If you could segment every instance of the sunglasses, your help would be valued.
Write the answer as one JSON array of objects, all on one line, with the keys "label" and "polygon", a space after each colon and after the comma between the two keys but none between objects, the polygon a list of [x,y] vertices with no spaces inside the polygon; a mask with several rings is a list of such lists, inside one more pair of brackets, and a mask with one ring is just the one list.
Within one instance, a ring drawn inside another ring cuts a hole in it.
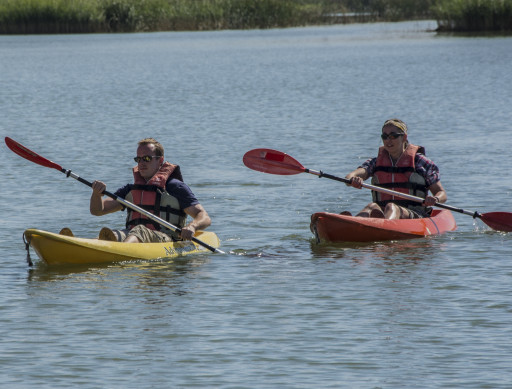
[{"label": "sunglasses", "polygon": [[402,133],[393,133],[395,132],[387,134],[385,133],[381,134],[382,141],[383,140],[387,140],[389,138],[393,139],[397,139],[399,137],[405,135]]},{"label": "sunglasses", "polygon": [[140,156],[134,157],[134,161],[137,163],[139,163],[141,161],[147,162],[151,162],[153,158],[160,158],[160,156],[151,156],[145,155],[147,156],[138,157]]}]

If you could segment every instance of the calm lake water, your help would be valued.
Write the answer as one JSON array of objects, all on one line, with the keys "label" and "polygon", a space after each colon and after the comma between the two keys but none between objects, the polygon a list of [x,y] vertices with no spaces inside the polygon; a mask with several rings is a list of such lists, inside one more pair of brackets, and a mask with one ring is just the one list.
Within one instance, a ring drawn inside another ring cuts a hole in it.
[{"label": "calm lake water", "polygon": [[226,255],[208,254],[183,260],[90,267],[48,268],[32,253],[35,267],[28,269],[22,234],[27,227],[57,232],[66,225],[78,236],[95,237],[102,226],[121,227],[125,215],[118,213],[97,219],[88,212],[90,188],[54,170],[42,167],[16,156],[2,143],[0,150],[4,167],[0,195],[0,266],[0,381],[5,388],[207,388],[509,388],[512,381],[512,235],[495,232],[466,215],[456,214],[458,231],[430,239],[360,245],[316,245],[308,228],[312,212],[358,210],[370,200],[370,193],[310,175],[276,176],[248,170],[242,163],[243,153],[256,147],[270,147],[289,153],[307,167],[343,176],[378,151],[380,126],[387,118],[398,117],[408,122],[411,142],[425,146],[428,155],[440,166],[450,205],[481,212],[512,211],[512,175],[508,167],[512,146],[512,37],[451,37],[430,32],[437,24],[429,21],[273,30],[94,35],[0,36],[0,132],[89,180],[102,179],[112,191],[130,181],[137,140],[151,135],[164,143],[168,160],[180,164],[185,178],[211,216]]}]

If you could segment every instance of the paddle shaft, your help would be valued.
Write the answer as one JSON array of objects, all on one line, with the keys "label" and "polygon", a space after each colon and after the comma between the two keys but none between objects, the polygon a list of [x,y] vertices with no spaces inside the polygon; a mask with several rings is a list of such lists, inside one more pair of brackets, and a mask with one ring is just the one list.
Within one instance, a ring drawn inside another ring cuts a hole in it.
[{"label": "paddle shaft", "polygon": [[[414,196],[373,185],[369,184],[362,183],[362,187],[383,193],[406,199],[420,203],[424,203],[424,199],[419,197]],[[325,177],[334,180],[349,184],[351,183],[351,180],[344,178],[328,174],[321,171],[311,170],[313,169],[304,168],[304,172],[311,174],[316,175],[320,178]],[[481,215],[477,212],[468,211],[463,209],[440,203],[436,203],[435,206],[441,208],[468,215],[472,216],[474,218],[481,218]]]}]

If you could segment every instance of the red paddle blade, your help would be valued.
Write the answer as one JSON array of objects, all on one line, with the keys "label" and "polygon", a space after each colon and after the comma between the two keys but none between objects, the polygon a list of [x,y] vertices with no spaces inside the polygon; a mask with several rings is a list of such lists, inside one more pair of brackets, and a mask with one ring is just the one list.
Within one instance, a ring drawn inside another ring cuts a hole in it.
[{"label": "red paddle blade", "polygon": [[53,168],[62,171],[62,167],[59,165],[41,156],[8,137],[5,137],[5,142],[8,147],[15,153],[24,158],[35,163],[43,166]]},{"label": "red paddle blade", "polygon": [[493,229],[500,231],[507,232],[512,232],[512,213],[506,212],[491,212],[489,213],[485,213],[480,215],[482,221],[486,224]]},{"label": "red paddle blade", "polygon": [[261,172],[280,175],[293,175],[305,172],[305,168],[296,160],[287,154],[280,151],[270,149],[260,148],[248,151],[243,158],[243,163],[249,168]]}]

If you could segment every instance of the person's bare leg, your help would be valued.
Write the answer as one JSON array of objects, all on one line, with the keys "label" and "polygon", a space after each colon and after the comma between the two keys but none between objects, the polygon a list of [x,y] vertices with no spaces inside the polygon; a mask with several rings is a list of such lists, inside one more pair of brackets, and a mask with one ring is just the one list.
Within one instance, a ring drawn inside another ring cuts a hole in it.
[{"label": "person's bare leg", "polygon": [[370,203],[357,214],[356,216],[361,217],[371,217],[371,213],[374,212],[374,214],[377,214],[378,212],[382,213],[382,211],[379,205],[375,203]]},{"label": "person's bare leg", "polygon": [[388,203],[385,208],[384,213],[385,218],[388,219],[410,219],[411,217],[411,213],[408,209],[398,206],[397,205],[392,203]]},{"label": "person's bare leg", "polygon": [[130,235],[122,242],[127,243],[141,243],[141,242],[136,236]]},{"label": "person's bare leg", "polygon": [[385,218],[385,215],[383,211],[379,208],[377,209],[372,209],[372,211],[370,213],[370,217],[373,218]]}]

